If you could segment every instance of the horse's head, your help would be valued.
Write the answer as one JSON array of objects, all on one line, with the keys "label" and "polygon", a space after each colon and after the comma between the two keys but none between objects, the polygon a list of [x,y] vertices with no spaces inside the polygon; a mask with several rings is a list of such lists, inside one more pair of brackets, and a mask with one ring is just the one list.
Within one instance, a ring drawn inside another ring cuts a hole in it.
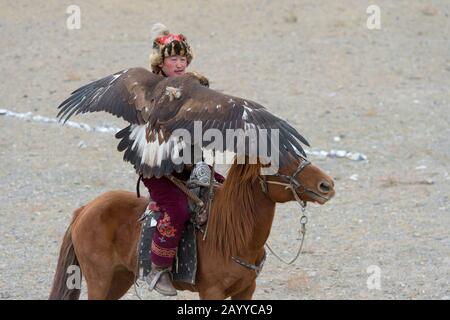
[{"label": "horse's head", "polygon": [[323,205],[335,195],[334,182],[332,178],[315,165],[305,158],[302,157],[292,158],[288,164],[280,168],[276,174],[272,175],[263,176],[262,184],[269,197],[275,202],[281,203],[295,200],[309,202],[316,202]]}]

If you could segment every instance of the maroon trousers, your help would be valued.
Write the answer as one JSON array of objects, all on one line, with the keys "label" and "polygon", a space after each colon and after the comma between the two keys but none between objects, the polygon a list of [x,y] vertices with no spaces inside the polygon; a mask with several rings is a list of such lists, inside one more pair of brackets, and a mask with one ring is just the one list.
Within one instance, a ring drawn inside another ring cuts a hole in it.
[{"label": "maroon trousers", "polygon": [[[187,196],[166,177],[158,178],[145,178],[142,180],[144,184],[148,189],[152,200],[155,201],[161,210],[161,214],[157,222],[156,230],[153,235],[151,250],[151,259],[154,264],[163,267],[167,267],[172,266],[177,250],[178,244],[180,240],[186,224],[190,218],[190,214],[188,208],[188,201]],[[190,171],[185,171],[180,174],[173,174],[176,178],[186,181],[189,177]],[[223,182],[225,178],[216,172],[215,177],[218,182]]]}]

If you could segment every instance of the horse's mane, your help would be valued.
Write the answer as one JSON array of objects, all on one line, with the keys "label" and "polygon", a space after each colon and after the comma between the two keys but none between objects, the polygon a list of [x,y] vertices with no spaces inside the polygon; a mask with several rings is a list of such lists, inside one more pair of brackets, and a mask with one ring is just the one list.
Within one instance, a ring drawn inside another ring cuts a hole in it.
[{"label": "horse's mane", "polygon": [[252,232],[256,222],[256,209],[253,190],[255,181],[258,177],[260,173],[260,165],[256,164],[238,164],[234,163],[229,170],[225,181],[222,187],[216,193],[209,217],[208,228],[208,235],[206,243],[206,247],[211,254],[221,253],[225,257],[237,255],[239,251],[251,240]]}]

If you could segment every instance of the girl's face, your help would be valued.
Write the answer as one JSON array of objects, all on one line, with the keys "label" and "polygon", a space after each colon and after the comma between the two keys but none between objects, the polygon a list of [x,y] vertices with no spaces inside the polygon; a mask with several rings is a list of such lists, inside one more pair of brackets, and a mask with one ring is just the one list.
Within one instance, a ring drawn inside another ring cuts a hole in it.
[{"label": "girl's face", "polygon": [[180,76],[184,74],[185,74],[187,65],[187,60],[185,56],[176,55],[174,56],[166,57],[160,67],[164,73],[167,77],[173,77]]}]

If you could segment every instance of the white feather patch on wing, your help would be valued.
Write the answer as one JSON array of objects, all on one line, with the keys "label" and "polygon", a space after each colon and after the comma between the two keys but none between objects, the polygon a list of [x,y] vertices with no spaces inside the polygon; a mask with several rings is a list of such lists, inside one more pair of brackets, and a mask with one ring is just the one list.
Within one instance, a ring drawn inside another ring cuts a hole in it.
[{"label": "white feather patch on wing", "polygon": [[248,117],[247,110],[244,109],[242,117],[243,120],[248,120]]},{"label": "white feather patch on wing", "polygon": [[137,150],[137,153],[142,156],[145,147],[147,143],[146,142],[146,125],[132,125],[131,129],[130,138],[133,142],[133,144],[131,148],[133,150]]},{"label": "white feather patch on wing", "polygon": [[[178,164],[190,160],[191,156],[190,152],[192,151],[191,146],[177,136],[171,136],[166,142],[161,139],[158,139],[158,135],[162,137],[162,132],[154,132],[153,136],[155,137],[155,141],[147,141],[147,134],[146,125],[132,125],[130,136],[130,140],[133,142],[131,148],[134,151],[141,157],[141,164],[145,164],[153,168],[161,166],[163,160],[171,160],[173,163]],[[185,148],[189,148],[189,157],[185,159],[181,159],[179,155],[181,150],[185,150]],[[201,148],[197,144],[195,148],[200,149],[196,151],[201,155],[201,151],[208,152],[205,148]],[[227,159],[229,159],[231,155],[227,154]],[[221,154],[220,157],[224,157]]]},{"label": "white feather patch on wing", "polygon": [[142,156],[141,161],[141,163],[146,163],[148,166],[153,167],[157,166],[158,150],[160,149],[160,145],[158,139],[155,139],[155,140],[151,142],[147,142],[144,147]]},{"label": "white feather patch on wing", "polygon": [[[142,143],[140,142],[138,143],[139,147],[142,151],[141,163],[147,165],[151,167],[159,167],[164,159],[165,160],[172,159],[172,161],[177,159],[178,152],[184,148],[186,144],[183,141],[179,142],[177,137],[174,136],[170,137],[168,141],[163,141],[160,143],[158,137],[153,141],[147,142],[145,138],[145,129],[144,131],[144,139]],[[162,138],[162,132],[155,132],[155,136],[156,138],[159,134]]]}]

